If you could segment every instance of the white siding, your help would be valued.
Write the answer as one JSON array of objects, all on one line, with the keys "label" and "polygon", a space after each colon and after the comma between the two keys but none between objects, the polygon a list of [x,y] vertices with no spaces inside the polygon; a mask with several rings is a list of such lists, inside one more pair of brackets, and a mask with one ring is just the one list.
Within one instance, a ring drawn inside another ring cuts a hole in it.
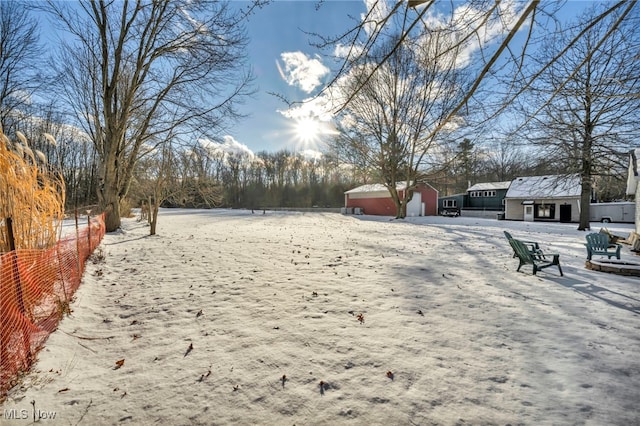
[{"label": "white siding", "polygon": [[531,198],[529,199],[505,199],[505,220],[517,220],[521,221],[524,220],[524,205],[521,203],[526,200],[530,200],[535,202],[535,204],[540,204],[544,201],[544,204],[555,204],[555,218],[550,221],[560,221],[560,205],[567,204],[571,206],[571,222],[579,222],[579,214],[580,210],[579,205],[579,200],[570,198],[549,200],[545,200]]},{"label": "white siding", "polygon": [[350,200],[351,199],[356,199],[379,198],[391,198],[389,191],[385,189],[384,191],[366,192],[357,192],[349,193],[348,195]]}]

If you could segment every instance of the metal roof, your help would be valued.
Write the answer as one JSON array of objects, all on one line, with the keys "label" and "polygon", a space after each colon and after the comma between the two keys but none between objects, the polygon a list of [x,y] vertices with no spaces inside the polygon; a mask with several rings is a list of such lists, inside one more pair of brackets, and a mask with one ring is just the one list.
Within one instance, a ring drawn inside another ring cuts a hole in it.
[{"label": "metal roof", "polygon": [[511,181],[504,181],[502,182],[494,182],[478,183],[468,188],[467,191],[490,190],[508,189],[510,187]]},{"label": "metal roof", "polygon": [[345,191],[345,194],[357,193],[368,192],[374,192],[385,191],[388,189],[382,184],[367,184],[352,189],[347,191]]},{"label": "metal roof", "polygon": [[[345,194],[357,193],[372,192],[388,191],[387,187],[382,184],[368,184],[357,187],[347,191],[345,191]],[[396,190],[400,191],[406,189],[406,181],[400,181],[396,183]]]},{"label": "metal roof", "polygon": [[505,198],[523,198],[527,199],[556,198],[571,198],[580,197],[581,193],[581,184],[580,177],[576,174],[571,175],[555,175],[524,177],[519,177],[513,180],[506,194]]}]

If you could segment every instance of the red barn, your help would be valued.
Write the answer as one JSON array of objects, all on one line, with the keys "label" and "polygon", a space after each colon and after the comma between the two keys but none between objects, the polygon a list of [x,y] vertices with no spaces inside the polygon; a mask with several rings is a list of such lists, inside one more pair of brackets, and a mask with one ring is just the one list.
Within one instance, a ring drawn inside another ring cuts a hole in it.
[{"label": "red barn", "polygon": [[[396,210],[395,205],[387,188],[381,184],[370,184],[358,187],[345,192],[345,207],[348,213],[353,209],[355,213],[359,213],[371,215],[396,216]],[[407,217],[418,216],[437,215],[438,205],[438,191],[431,186],[425,183],[419,183],[413,191],[413,195],[412,199],[407,206]],[[397,182],[397,189],[401,197],[406,187],[406,182]]]}]

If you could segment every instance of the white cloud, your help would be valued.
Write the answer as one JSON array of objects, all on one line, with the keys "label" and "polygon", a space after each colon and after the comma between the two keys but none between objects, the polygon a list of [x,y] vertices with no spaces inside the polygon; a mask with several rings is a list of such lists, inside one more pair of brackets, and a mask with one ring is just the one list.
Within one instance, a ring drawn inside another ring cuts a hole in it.
[{"label": "white cloud", "polygon": [[327,95],[321,95],[317,97],[306,99],[300,103],[292,107],[285,110],[277,110],[285,117],[298,120],[308,118],[314,118],[320,121],[325,122],[331,121],[333,117],[332,113],[333,105],[329,96]]},{"label": "white cloud", "polygon": [[390,11],[386,1],[380,0],[364,0],[365,6],[368,13],[368,18],[366,14],[360,14],[364,24],[365,31],[369,37],[376,31],[379,30],[378,25],[389,15]]},{"label": "white cloud", "polygon": [[[522,5],[512,0],[507,0],[499,4],[499,10],[482,26],[485,10],[463,3],[453,2],[454,8],[447,14],[440,9],[433,8],[423,20],[432,31],[422,40],[424,52],[428,57],[439,54],[442,67],[464,67],[469,65],[479,49],[484,48],[505,33],[505,28],[511,27],[518,16]],[[354,72],[359,71],[357,67],[341,77],[329,90],[278,112],[282,115],[293,120],[315,119],[326,124],[331,123],[334,118],[334,113],[345,101],[353,86]],[[321,79],[330,71],[316,58],[311,58],[301,52],[286,52],[281,55],[283,65],[277,63],[282,78],[291,85],[297,85],[309,94],[321,84]],[[365,23],[365,30],[368,35],[383,28],[375,26],[388,18],[390,11],[388,2],[377,0],[363,0],[370,14],[362,14],[361,18]],[[351,56],[358,55],[363,46],[355,45],[337,45],[334,50],[335,57],[347,58],[351,48]],[[456,49],[452,49],[450,53],[443,55],[442,50],[467,36],[471,30],[477,30],[476,34]],[[342,115],[341,125],[355,125],[352,117]],[[440,39],[433,37],[433,32],[439,29],[446,30],[441,32]],[[448,130],[455,129],[461,123],[452,123]],[[437,87],[431,86],[432,93],[438,93]],[[389,20],[386,25],[393,25],[393,20]],[[373,64],[365,64],[366,68]],[[424,96],[430,96],[427,91]]]},{"label": "white cloud", "polygon": [[359,56],[364,52],[364,48],[361,44],[347,45],[341,44],[337,44],[334,50],[334,56],[338,58],[354,58]]},{"label": "white cloud", "polygon": [[[337,133],[335,122],[336,117],[335,113],[339,108],[343,106],[347,98],[351,92],[349,88],[351,87],[354,79],[354,74],[358,72],[360,68],[354,68],[337,80],[334,85],[318,95],[314,97],[306,99],[299,103],[293,105],[289,108],[285,110],[279,110],[277,111],[285,117],[295,121],[308,120],[316,120],[321,123],[322,133],[328,135]],[[345,124],[342,120],[339,124]]]},{"label": "white cloud", "polygon": [[307,93],[311,93],[315,89],[322,84],[322,78],[327,75],[331,71],[320,61],[319,56],[312,58],[301,52],[285,52],[281,53],[282,65],[279,61],[275,61],[281,76],[289,85],[298,87]]},{"label": "white cloud", "polygon": [[212,154],[229,154],[233,155],[244,156],[250,159],[254,158],[254,153],[245,145],[239,142],[229,135],[225,135],[222,143],[212,141],[206,138],[198,140],[199,144],[206,149]]},{"label": "white cloud", "polygon": [[[458,66],[467,66],[471,62],[471,58],[473,54],[481,49],[485,48],[487,44],[492,43],[496,38],[504,34],[506,28],[511,28],[515,23],[518,17],[517,6],[514,2],[508,1],[500,4],[498,9],[499,19],[495,18],[491,20],[480,30],[478,38],[474,37],[471,42],[466,45],[462,55],[458,62]],[[456,29],[461,33],[470,26],[476,24],[470,21],[473,19],[478,19],[482,16],[483,11],[465,5],[458,8],[454,11],[454,22],[457,22]]]},{"label": "white cloud", "polygon": [[453,60],[457,68],[463,68],[471,64],[474,55],[479,51],[494,42],[515,24],[521,12],[522,4],[512,1],[506,1],[499,4],[498,9],[489,20],[485,22],[486,9],[476,7],[467,3],[462,4],[454,9],[451,15],[447,15],[439,13],[429,13],[425,19],[425,25],[433,31],[440,29],[446,29],[450,37],[436,42],[441,46],[429,45],[435,43],[430,33],[423,38],[423,46],[429,50],[440,50],[444,47],[456,44],[469,35],[471,31],[475,29],[476,33],[456,49],[451,51],[448,57],[441,57],[441,61],[445,67]]}]

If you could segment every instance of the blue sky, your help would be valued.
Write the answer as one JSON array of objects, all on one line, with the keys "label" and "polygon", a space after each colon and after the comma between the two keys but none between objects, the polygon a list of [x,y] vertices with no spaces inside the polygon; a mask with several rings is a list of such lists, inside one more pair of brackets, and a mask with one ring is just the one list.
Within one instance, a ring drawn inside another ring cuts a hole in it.
[{"label": "blue sky", "polygon": [[[275,152],[280,150],[301,151],[310,148],[316,149],[320,148],[315,142],[299,140],[294,129],[295,121],[285,117],[280,111],[287,110],[287,103],[270,93],[275,93],[292,101],[301,101],[316,94],[332,78],[326,67],[331,65],[327,58],[320,58],[318,50],[310,45],[313,37],[304,32],[316,33],[328,36],[337,35],[354,26],[362,13],[366,12],[365,0],[274,0],[269,4],[257,10],[250,17],[246,26],[250,41],[247,54],[249,62],[255,76],[256,95],[245,100],[240,111],[248,116],[214,137],[222,141],[222,150],[238,152],[247,151],[254,153],[262,151]],[[55,30],[50,17],[37,10],[33,10],[40,22],[45,43],[58,43],[58,37],[67,37],[64,33]],[[246,8],[250,2],[243,0],[230,0],[240,8]]]},{"label": "blue sky", "polygon": [[[303,141],[298,138],[294,130],[295,121],[282,115],[279,111],[287,109],[286,103],[268,92],[277,93],[292,101],[301,101],[317,93],[321,86],[313,87],[316,82],[327,83],[332,76],[329,72],[317,79],[322,66],[329,68],[333,65],[325,58],[320,58],[318,50],[310,45],[312,37],[304,32],[318,33],[328,36],[339,34],[356,24],[352,18],[359,18],[365,11],[365,1],[324,0],[319,6],[316,0],[299,0],[297,1],[276,1],[257,11],[250,19],[247,29],[251,39],[248,53],[250,62],[256,76],[256,84],[258,91],[253,99],[247,99],[242,111],[251,115],[235,125],[228,133],[237,142],[246,146],[254,153],[261,151],[275,152],[282,149],[295,150],[313,149],[315,144],[310,141]],[[306,70],[295,78],[291,78],[288,83],[283,77],[289,76],[298,69]]]},{"label": "blue sky", "polygon": [[[296,120],[284,116],[281,112],[288,109],[286,103],[269,92],[276,93],[291,101],[300,101],[313,97],[333,76],[329,69],[336,66],[329,58],[320,56],[320,52],[309,43],[315,39],[304,32],[333,36],[338,35],[353,27],[366,9],[366,0],[276,0],[258,11],[252,16],[247,27],[250,40],[248,55],[256,77],[257,92],[254,98],[247,100],[242,110],[249,116],[233,126],[224,137],[227,148],[234,151],[249,150],[254,153],[262,151],[274,152],[284,149],[297,152],[322,150],[322,138],[302,138],[296,131]],[[569,0],[561,9],[564,18],[572,18],[592,2],[591,0]],[[245,4],[238,0],[237,5]]]},{"label": "blue sky", "polygon": [[[331,69],[338,66],[309,43],[318,40],[306,33],[316,33],[327,37],[336,36],[355,26],[367,9],[368,0],[274,0],[269,4],[256,11],[248,20],[247,29],[250,40],[247,55],[256,78],[255,82],[256,92],[254,96],[246,100],[240,111],[248,116],[216,136],[223,141],[222,149],[227,151],[274,152],[285,149],[298,152],[322,150],[322,136],[318,138],[318,132],[311,131],[307,138],[295,129],[299,121],[282,114],[289,107],[275,93],[291,101],[303,101],[318,93],[333,76]],[[592,0],[570,0],[563,9],[566,16],[573,17],[577,11],[592,3]],[[246,7],[248,3],[243,0],[233,1],[239,7]],[[312,128],[317,121],[311,120],[308,124]],[[465,2],[455,1],[456,6]],[[302,108],[295,112],[304,113]]]}]

